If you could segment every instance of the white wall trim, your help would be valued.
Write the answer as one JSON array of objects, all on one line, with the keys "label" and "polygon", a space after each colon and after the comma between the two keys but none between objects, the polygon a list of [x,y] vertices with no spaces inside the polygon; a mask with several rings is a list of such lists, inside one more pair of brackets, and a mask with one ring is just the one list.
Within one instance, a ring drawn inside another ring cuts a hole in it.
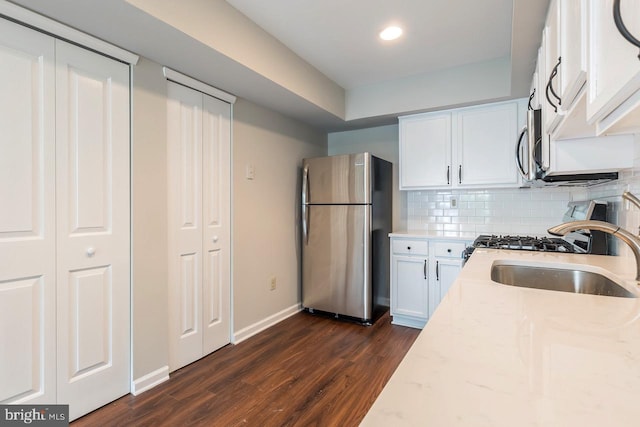
[{"label": "white wall trim", "polygon": [[168,380],[169,380],[169,366],[164,366],[133,381],[131,387],[131,393],[136,396]]},{"label": "white wall trim", "polygon": [[272,326],[301,311],[303,307],[299,304],[296,304],[270,316],[262,320],[240,330],[234,333],[231,341],[233,344],[237,344],[247,339]]},{"label": "white wall trim", "polygon": [[214,87],[183,74],[166,67],[163,67],[163,73],[166,79],[191,88],[209,95],[233,105],[236,101],[237,97]]},{"label": "white wall trim", "polygon": [[25,24],[36,29],[54,36],[90,49],[132,65],[138,64],[139,56],[109,43],[82,32],[74,29],[54,20],[3,0],[0,0],[0,15],[14,21]]}]

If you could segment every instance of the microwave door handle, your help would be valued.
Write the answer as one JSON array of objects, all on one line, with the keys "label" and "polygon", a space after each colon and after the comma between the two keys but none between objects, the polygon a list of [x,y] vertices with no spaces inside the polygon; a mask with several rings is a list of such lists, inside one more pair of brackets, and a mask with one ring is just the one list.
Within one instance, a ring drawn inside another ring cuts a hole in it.
[{"label": "microwave door handle", "polygon": [[521,154],[521,147],[524,135],[528,133],[527,127],[525,126],[522,130],[519,136],[518,141],[516,145],[515,155],[516,159],[516,164],[518,168],[519,173],[521,174],[522,178],[527,179],[527,174],[524,170],[522,163]]}]

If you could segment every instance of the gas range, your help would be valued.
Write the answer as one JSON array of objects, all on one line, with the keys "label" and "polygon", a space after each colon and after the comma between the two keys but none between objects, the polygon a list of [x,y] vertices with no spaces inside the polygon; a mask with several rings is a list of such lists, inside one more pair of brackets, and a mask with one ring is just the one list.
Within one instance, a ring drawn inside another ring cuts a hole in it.
[{"label": "gas range", "polygon": [[501,249],[522,250],[548,252],[574,253],[576,251],[573,245],[567,241],[561,238],[543,237],[500,235],[480,235],[475,240],[473,244],[473,248],[484,248]]}]

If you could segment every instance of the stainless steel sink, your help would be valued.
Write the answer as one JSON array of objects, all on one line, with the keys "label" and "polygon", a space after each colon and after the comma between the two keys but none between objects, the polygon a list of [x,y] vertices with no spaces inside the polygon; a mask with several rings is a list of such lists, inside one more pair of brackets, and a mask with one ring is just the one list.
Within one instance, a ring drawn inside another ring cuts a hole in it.
[{"label": "stainless steel sink", "polygon": [[635,298],[637,296],[614,281],[599,273],[575,269],[566,269],[551,267],[504,263],[496,260],[491,267],[491,280],[503,284],[521,287],[576,293],[620,297]]}]

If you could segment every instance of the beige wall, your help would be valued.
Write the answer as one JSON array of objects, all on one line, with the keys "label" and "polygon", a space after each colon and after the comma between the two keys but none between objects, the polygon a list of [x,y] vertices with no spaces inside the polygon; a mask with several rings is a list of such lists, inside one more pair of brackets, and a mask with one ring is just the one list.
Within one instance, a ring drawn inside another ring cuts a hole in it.
[{"label": "beige wall", "polygon": [[398,125],[384,126],[350,131],[331,133],[328,136],[328,155],[348,154],[362,152],[368,152],[393,163],[393,231],[405,230],[407,225],[406,200],[406,192],[399,191],[399,171],[398,167],[399,163],[399,148]]},{"label": "beige wall", "polygon": [[[299,198],[301,161],[303,157],[327,155],[326,134],[240,98],[234,107],[233,136],[233,281],[233,324],[236,331],[259,322],[300,302]],[[166,84],[161,65],[142,58],[133,72],[132,206],[132,222],[133,380],[137,379],[168,365],[169,343],[168,338],[167,224],[166,119]],[[246,180],[244,176],[247,163],[255,166],[255,180]],[[277,277],[277,290],[270,291],[270,276]]]},{"label": "beige wall", "polygon": [[[300,303],[300,241],[299,237],[301,164],[302,158],[326,155],[326,134],[240,98],[234,106],[233,139],[233,305],[234,331],[239,331]],[[255,177],[252,181],[245,178],[246,167],[249,163],[255,167]],[[277,278],[277,287],[275,291],[270,290],[270,279],[273,275]]]},{"label": "beige wall", "polygon": [[133,119],[132,158],[132,264],[133,380],[168,365],[168,308],[167,253],[166,129],[164,125],[166,116],[166,83],[161,66],[142,58],[133,70]]}]

